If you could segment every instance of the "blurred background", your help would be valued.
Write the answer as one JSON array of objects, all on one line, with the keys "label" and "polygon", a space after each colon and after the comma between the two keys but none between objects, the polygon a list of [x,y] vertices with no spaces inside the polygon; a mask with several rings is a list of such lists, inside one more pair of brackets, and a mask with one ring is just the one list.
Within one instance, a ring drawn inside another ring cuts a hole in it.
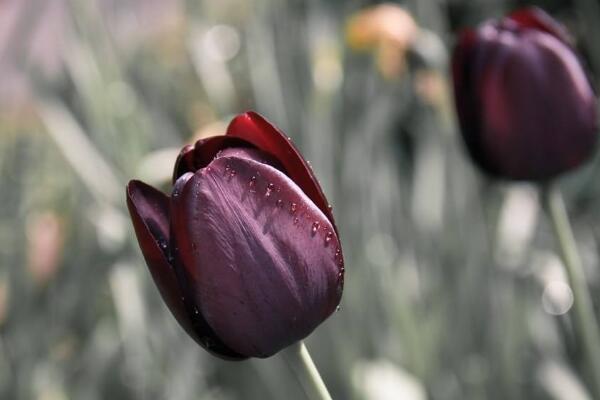
[{"label": "blurred background", "polygon": [[[311,162],[333,206],[344,244],[346,283],[341,309],[310,336],[306,342],[335,399],[413,400],[436,399],[589,399],[589,381],[582,368],[582,351],[573,338],[570,312],[573,300],[536,187],[524,184],[498,184],[485,179],[468,161],[456,126],[448,66],[457,31],[524,5],[539,4],[568,27],[596,84],[600,73],[600,3],[594,1],[415,0],[381,5],[370,1],[196,0],[0,0],[0,399],[304,399],[303,391],[281,357],[235,363],[212,358],[183,333],[164,305],[142,259],[125,207],[124,186],[134,176],[169,191],[171,168],[181,145],[221,132],[233,115],[249,109],[257,110],[289,134]],[[599,163],[594,159],[587,167],[561,179],[593,294],[599,293]]]}]

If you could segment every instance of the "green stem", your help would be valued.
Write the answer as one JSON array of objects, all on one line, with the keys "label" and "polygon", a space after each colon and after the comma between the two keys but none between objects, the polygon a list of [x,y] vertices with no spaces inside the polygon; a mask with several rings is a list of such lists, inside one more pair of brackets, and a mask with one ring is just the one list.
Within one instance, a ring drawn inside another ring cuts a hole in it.
[{"label": "green stem", "polygon": [[319,373],[303,341],[300,341],[287,348],[283,353],[288,363],[295,373],[303,386],[308,398],[318,400],[333,400]]},{"label": "green stem", "polygon": [[577,339],[581,344],[583,353],[587,359],[587,365],[596,398],[600,398],[600,334],[598,330],[598,323],[593,308],[590,292],[585,280],[583,267],[569,220],[564,202],[559,188],[553,185],[549,185],[543,188],[543,201],[551,220],[552,224],[560,249],[566,272],[574,297],[573,309],[574,329]]}]

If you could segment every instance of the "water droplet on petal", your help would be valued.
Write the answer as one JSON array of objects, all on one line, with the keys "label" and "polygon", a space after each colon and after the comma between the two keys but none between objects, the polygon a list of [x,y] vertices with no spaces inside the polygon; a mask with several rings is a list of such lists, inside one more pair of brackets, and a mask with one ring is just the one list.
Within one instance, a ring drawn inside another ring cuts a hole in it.
[{"label": "water droplet on petal", "polygon": [[274,184],[273,183],[269,183],[266,190],[265,195],[265,197],[270,197],[271,194],[274,188]]},{"label": "water droplet on petal", "polygon": [[283,207],[283,201],[280,199],[279,198],[276,202],[276,206],[279,208]]},{"label": "water droplet on petal", "polygon": [[293,215],[297,210],[297,204],[293,202],[290,205],[290,211]]},{"label": "water droplet on petal", "polygon": [[330,204],[329,203],[327,207],[330,212],[333,210],[333,206]]},{"label": "water droplet on petal", "polygon": [[341,306],[339,304],[337,307],[336,305],[336,310],[334,311],[339,312],[341,310]]},{"label": "water droplet on petal", "polygon": [[254,188],[256,184],[256,176],[252,176],[249,181],[249,185],[251,193],[252,192],[254,192]]},{"label": "water droplet on petal", "polygon": [[293,224],[296,225],[299,223],[299,218],[297,217],[295,217],[293,221]]},{"label": "water droplet on petal", "polygon": [[311,231],[313,236],[316,234],[318,229],[319,229],[320,223],[318,221],[314,221],[316,222],[313,222]]},{"label": "water droplet on petal", "polygon": [[329,233],[328,231],[325,237],[325,244],[327,245],[331,241],[333,236],[333,232],[329,231]]},{"label": "water droplet on petal", "polygon": [[236,171],[232,169],[229,174],[229,177],[232,178],[238,173]]}]

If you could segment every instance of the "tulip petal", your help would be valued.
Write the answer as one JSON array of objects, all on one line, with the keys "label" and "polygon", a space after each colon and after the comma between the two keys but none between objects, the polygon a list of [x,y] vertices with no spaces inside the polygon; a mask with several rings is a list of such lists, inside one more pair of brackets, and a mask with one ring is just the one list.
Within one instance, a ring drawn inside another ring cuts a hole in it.
[{"label": "tulip petal", "polygon": [[173,183],[175,183],[179,177],[188,172],[194,172],[207,166],[217,155],[221,150],[231,147],[239,148],[248,147],[253,147],[250,143],[239,138],[235,138],[224,136],[216,136],[198,140],[194,145],[186,145],[181,151],[175,164],[173,175]]},{"label": "tulip petal", "polygon": [[[171,262],[174,267],[174,271],[181,288],[180,295],[189,316],[191,326],[193,334],[189,332],[196,342],[212,354],[228,360],[239,360],[247,358],[232,350],[221,341],[207,322],[204,317],[197,302],[197,298],[194,295],[193,282],[190,282],[183,270],[182,265],[182,252],[175,239],[176,233],[172,231],[171,236],[173,240],[170,246],[170,250]],[[171,210],[179,208],[180,196],[188,182],[194,175],[188,172],[181,176],[176,182],[173,188],[171,199]],[[172,211],[172,219],[176,218],[175,213]],[[171,232],[174,228],[174,224],[171,222]]]},{"label": "tulip petal", "polygon": [[273,167],[252,160],[234,157],[222,157],[213,161],[208,168],[197,171],[177,197],[177,202],[172,209],[173,235],[183,262],[184,269],[202,313],[219,338],[230,348],[245,356],[266,357],[305,337],[334,311],[341,298],[344,271],[340,245],[332,223],[301,189],[287,176]]},{"label": "tulip petal", "polygon": [[304,192],[327,217],[337,231],[333,215],[325,196],[312,170],[288,137],[281,132],[272,124],[257,113],[250,111],[235,117],[228,127],[227,132],[228,137],[238,137],[252,144],[261,150],[268,152],[281,162],[287,174]]},{"label": "tulip petal", "polygon": [[173,185],[177,180],[178,178],[187,172],[193,172],[197,170],[195,166],[194,151],[194,145],[188,144],[183,147],[179,154],[175,164],[172,179]]},{"label": "tulip petal", "polygon": [[512,20],[516,22],[523,27],[540,30],[552,35],[566,44],[570,45],[570,40],[567,32],[564,27],[560,24],[544,11],[537,7],[529,7],[527,8],[520,9],[512,13],[509,17]]},{"label": "tulip petal", "polygon": [[190,335],[194,336],[191,321],[181,297],[182,295],[175,272],[169,261],[168,250],[169,238],[169,199],[163,193],[142,182],[134,180],[129,182],[126,191],[128,207],[140,247],[154,281],[163,299],[178,322]]},{"label": "tulip petal", "polygon": [[467,149],[474,160],[487,171],[493,174],[495,171],[486,158],[481,150],[481,142],[482,138],[480,134],[481,120],[480,101],[477,97],[470,94],[476,92],[477,81],[479,77],[476,70],[474,60],[481,58],[477,53],[478,38],[476,34],[473,30],[467,29],[461,32],[461,33],[453,54],[452,61],[452,73],[453,77],[455,101],[458,113],[459,120]]}]

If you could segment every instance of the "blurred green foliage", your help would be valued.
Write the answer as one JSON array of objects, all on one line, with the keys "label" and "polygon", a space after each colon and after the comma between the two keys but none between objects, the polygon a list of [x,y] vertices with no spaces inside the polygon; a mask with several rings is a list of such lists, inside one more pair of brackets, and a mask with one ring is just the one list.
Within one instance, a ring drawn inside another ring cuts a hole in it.
[{"label": "blurred green foliage", "polygon": [[[354,52],[344,40],[348,17],[377,2],[360,1],[200,0],[192,2],[173,0],[45,0],[0,1],[0,399],[301,399],[305,396],[280,356],[235,364],[208,356],[183,333],[162,302],[141,257],[125,208],[124,184],[134,176],[169,189],[168,179],[178,148],[200,136],[217,133],[232,116],[249,108],[260,112],[289,134],[311,162],[334,208],[346,255],[346,284],[342,308],[307,339],[316,362],[335,399],[586,399],[586,376],[568,312],[572,299],[535,186],[492,183],[475,171],[465,155],[454,120],[448,65],[456,31],[531,2],[491,0],[415,0],[399,3],[411,13],[420,29],[416,40],[402,56],[403,68],[394,76],[383,79],[374,52]],[[598,292],[598,170],[595,162],[563,180],[593,294]],[[596,41],[600,9],[594,0],[536,1],[569,27],[596,83],[600,74],[600,44]]]}]

